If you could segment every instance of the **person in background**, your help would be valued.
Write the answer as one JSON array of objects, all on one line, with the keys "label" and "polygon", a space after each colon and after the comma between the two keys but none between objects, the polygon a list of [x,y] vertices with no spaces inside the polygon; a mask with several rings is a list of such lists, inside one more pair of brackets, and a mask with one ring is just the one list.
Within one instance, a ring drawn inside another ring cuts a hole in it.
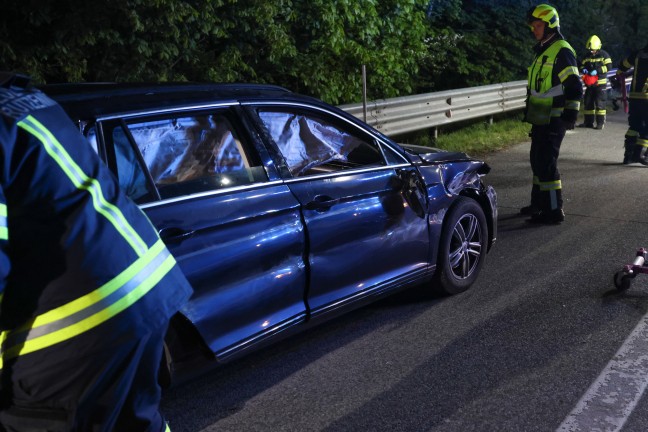
[{"label": "person in background", "polygon": [[603,130],[606,118],[607,88],[607,72],[612,63],[610,56],[606,51],[601,49],[602,45],[600,38],[593,34],[586,43],[586,47],[589,51],[589,55],[584,58],[581,62],[582,71],[583,75],[582,79],[586,87],[584,98],[584,123],[577,125],[581,127],[594,128],[598,130]]},{"label": "person in background", "polygon": [[628,112],[628,118],[629,128],[626,133],[624,145],[625,149],[624,153],[623,164],[628,164],[637,162],[648,166],[648,44],[643,48],[633,52],[619,63],[617,71],[618,75],[624,74],[634,68],[632,82],[628,96],[629,109]]},{"label": "person in background", "polygon": [[0,431],[107,432],[111,431],[158,432],[170,430],[159,411],[161,391],[157,381],[163,350],[164,337],[171,317],[190,296],[192,289],[147,217],[119,188],[116,180],[60,106],[41,92],[29,86],[29,78],[17,74],[0,71]]},{"label": "person in background", "polygon": [[541,4],[528,9],[527,22],[537,42],[534,47],[535,57],[529,69],[526,107],[524,120],[532,125],[530,135],[531,139],[530,160],[533,176],[533,180],[530,205],[522,208],[519,213],[530,216],[529,223],[556,224],[564,221],[561,177],[557,165],[561,144],[567,130],[574,128],[583,94],[582,86],[574,50],[561,34],[558,14],[555,8],[547,4]]}]

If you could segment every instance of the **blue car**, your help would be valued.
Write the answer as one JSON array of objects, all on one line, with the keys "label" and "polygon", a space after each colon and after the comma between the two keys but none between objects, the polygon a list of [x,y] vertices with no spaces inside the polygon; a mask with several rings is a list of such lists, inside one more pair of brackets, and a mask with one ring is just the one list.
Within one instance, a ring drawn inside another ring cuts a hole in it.
[{"label": "blue car", "polygon": [[275,86],[226,84],[52,84],[41,88],[61,104],[117,178],[120,186],[146,212],[196,291],[190,301],[172,321],[167,340],[162,382],[200,356],[219,362],[228,361],[301,329],[409,286],[454,295],[472,286],[497,235],[496,192],[482,181],[490,167],[464,154],[398,144],[344,111],[319,101]]}]

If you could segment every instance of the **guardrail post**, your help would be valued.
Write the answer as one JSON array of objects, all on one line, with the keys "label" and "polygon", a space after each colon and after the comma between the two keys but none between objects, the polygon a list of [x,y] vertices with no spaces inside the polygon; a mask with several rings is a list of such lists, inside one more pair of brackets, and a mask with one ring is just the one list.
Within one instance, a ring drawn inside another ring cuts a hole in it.
[{"label": "guardrail post", "polygon": [[363,120],[366,124],[367,120],[367,95],[366,74],[366,65],[362,64],[362,89],[363,97],[362,95],[363,105]]}]

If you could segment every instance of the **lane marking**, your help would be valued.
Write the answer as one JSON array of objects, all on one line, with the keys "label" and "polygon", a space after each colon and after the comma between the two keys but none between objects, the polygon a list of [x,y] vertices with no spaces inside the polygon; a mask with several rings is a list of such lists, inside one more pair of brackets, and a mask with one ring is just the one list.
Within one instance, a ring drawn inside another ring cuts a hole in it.
[{"label": "lane marking", "polygon": [[637,405],[648,385],[648,314],[645,314],[626,340],[595,381],[581,398],[575,407],[558,428],[555,432],[581,432],[598,431],[613,432],[620,431],[623,426]]}]

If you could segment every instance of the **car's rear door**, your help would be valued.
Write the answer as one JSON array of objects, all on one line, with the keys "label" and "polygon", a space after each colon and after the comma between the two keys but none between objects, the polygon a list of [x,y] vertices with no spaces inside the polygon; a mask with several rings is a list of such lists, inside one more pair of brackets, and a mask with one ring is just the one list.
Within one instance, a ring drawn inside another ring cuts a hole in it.
[{"label": "car's rear door", "polygon": [[408,201],[403,193],[403,183],[415,169],[398,153],[359,127],[332,113],[314,107],[287,105],[261,105],[254,108],[285,161],[292,177],[287,183],[301,204],[308,237],[309,282],[308,303],[313,315],[331,311],[341,305],[361,299],[371,294],[429,275],[429,238],[427,224],[427,215],[421,214],[417,205],[426,203]]},{"label": "car's rear door", "polygon": [[258,138],[246,130],[235,105],[202,109],[198,112],[184,111],[132,116],[102,121],[100,125],[105,139],[107,159],[116,170],[121,185],[142,207],[175,257],[194,289],[194,294],[182,311],[195,325],[213,352],[222,359],[305,319],[304,291],[306,284],[306,273],[303,258],[305,239],[298,202],[288,187],[279,180],[270,160]]}]

